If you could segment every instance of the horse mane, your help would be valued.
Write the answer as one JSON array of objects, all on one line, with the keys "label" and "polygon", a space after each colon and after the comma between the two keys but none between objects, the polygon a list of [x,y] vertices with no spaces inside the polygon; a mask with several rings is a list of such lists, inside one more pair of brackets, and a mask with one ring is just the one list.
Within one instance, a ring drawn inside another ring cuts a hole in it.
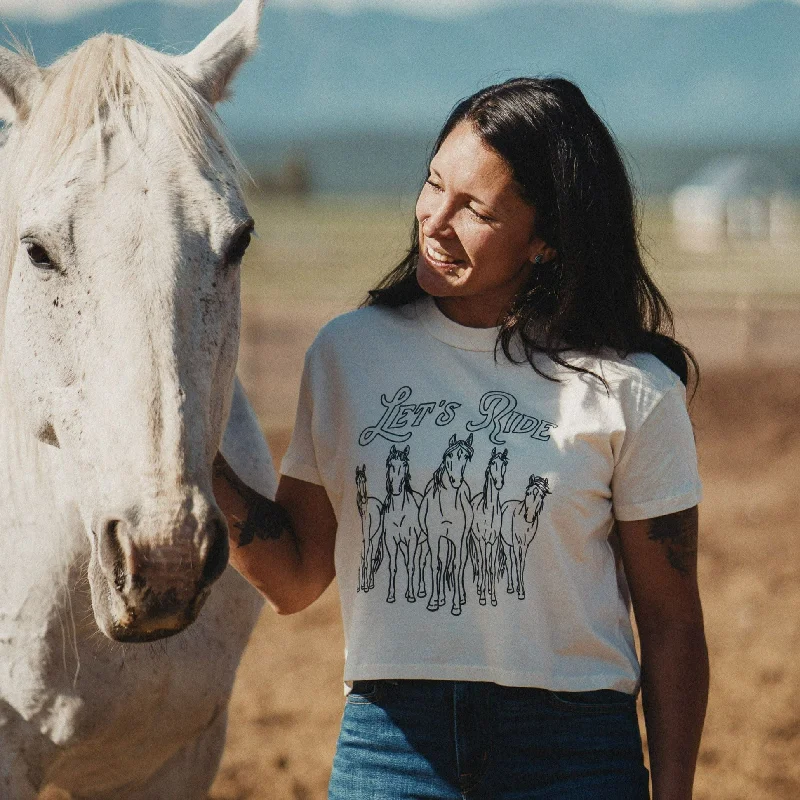
[{"label": "horse mane", "polygon": [[548,494],[550,494],[549,483],[548,479],[544,477],[532,475],[530,479],[530,485],[539,490],[539,494],[543,497]]},{"label": "horse mane", "polygon": [[495,456],[488,461],[484,474],[484,480],[480,496],[480,505],[485,511],[488,507],[488,493],[491,480],[491,466]]},{"label": "horse mane", "polygon": [[534,517],[537,518],[542,510],[546,496],[551,493],[549,489],[549,483],[547,479],[539,476],[531,476],[530,484],[536,491],[535,498]]},{"label": "horse mane", "polygon": [[439,466],[434,472],[432,477],[433,489],[434,495],[443,488],[443,475],[445,471],[445,465],[443,459]]}]

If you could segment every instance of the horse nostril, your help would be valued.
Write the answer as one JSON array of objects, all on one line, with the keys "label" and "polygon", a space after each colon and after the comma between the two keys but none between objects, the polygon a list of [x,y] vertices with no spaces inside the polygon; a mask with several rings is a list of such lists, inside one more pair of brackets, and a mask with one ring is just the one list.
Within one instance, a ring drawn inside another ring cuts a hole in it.
[{"label": "horse nostril", "polygon": [[121,520],[111,519],[105,521],[101,528],[99,540],[99,560],[102,566],[111,577],[116,588],[120,592],[124,591],[127,578],[131,568],[129,553],[126,552],[122,539],[125,535],[125,525]]},{"label": "horse nostril", "polygon": [[204,588],[214,582],[224,571],[228,563],[229,549],[227,525],[221,518],[216,517],[211,519],[207,524],[209,544],[206,559],[200,580],[200,587]]}]

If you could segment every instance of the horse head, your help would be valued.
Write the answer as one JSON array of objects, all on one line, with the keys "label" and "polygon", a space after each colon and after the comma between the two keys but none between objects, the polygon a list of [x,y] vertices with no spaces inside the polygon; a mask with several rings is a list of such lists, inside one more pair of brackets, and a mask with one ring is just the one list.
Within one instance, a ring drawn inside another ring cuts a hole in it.
[{"label": "horse head", "polygon": [[235,72],[255,48],[263,0],[247,0],[187,56],[166,56],[120,36],[100,35],[44,69],[30,55],[0,49],[0,94],[11,125],[0,172],[3,224],[0,235],[0,340],[3,377],[21,429],[54,449],[59,480],[67,482],[86,529],[90,549],[89,578],[95,619],[102,632],[119,641],[148,641],[179,632],[196,618],[212,583],[226,568],[228,553],[227,527],[212,494],[211,465],[220,444],[230,407],[239,341],[239,267],[253,228],[240,185],[236,163],[217,126],[212,105],[222,99]]},{"label": "horse head", "polygon": [[541,476],[531,475],[525,492],[524,507],[524,516],[527,523],[532,524],[539,514],[543,506],[546,495],[551,494],[548,479]]},{"label": "horse head", "polygon": [[464,472],[467,464],[472,458],[474,451],[472,447],[473,436],[471,432],[466,440],[457,440],[455,434],[451,436],[444,454],[441,468],[447,475],[452,488],[459,488],[464,480]]},{"label": "horse head", "polygon": [[501,454],[493,447],[491,458],[487,466],[487,476],[491,479],[496,490],[503,489],[505,473],[508,462],[508,452],[507,447]]},{"label": "horse head", "polygon": [[403,493],[407,489],[409,482],[409,459],[410,447],[406,446],[403,450],[399,450],[392,444],[386,463],[386,485],[387,495],[397,496]]},{"label": "horse head", "polygon": [[360,505],[366,502],[368,497],[367,487],[366,466],[365,464],[360,467],[356,466],[356,473],[355,477],[357,490],[357,500]]}]

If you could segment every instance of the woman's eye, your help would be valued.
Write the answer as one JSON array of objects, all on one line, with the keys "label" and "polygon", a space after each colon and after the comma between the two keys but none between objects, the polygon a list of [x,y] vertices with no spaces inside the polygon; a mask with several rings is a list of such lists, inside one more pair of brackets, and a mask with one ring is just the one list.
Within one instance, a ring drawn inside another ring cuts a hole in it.
[{"label": "woman's eye", "polygon": [[43,246],[36,242],[32,241],[25,241],[24,244],[30,262],[39,269],[48,270],[52,270],[57,269],[57,266]]},{"label": "woman's eye", "polygon": [[484,222],[491,222],[494,220],[490,217],[480,213],[470,206],[468,206],[469,210],[475,217]]},{"label": "woman's eye", "polygon": [[441,191],[443,188],[430,177],[429,178],[425,180],[427,184],[437,191]]}]

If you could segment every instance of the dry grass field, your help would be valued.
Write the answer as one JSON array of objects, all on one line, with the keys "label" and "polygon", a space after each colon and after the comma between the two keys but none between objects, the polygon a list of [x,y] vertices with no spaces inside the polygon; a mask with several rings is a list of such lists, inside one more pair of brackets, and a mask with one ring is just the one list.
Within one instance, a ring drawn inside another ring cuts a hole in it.
[{"label": "dry grass field", "polygon": [[[678,309],[678,327],[697,351],[705,375],[692,407],[705,490],[701,514],[700,572],[712,666],[712,689],[695,795],[701,800],[796,800],[800,795],[800,384],[800,247],[797,240],[770,245],[739,242],[711,255],[688,254],[677,245],[663,210],[657,207],[645,220],[644,240],[656,264],[655,271]],[[323,321],[357,303],[370,283],[398,258],[407,239],[411,205],[408,201],[348,201],[254,204],[260,237],[248,258],[244,281],[245,310],[240,372],[278,459],[288,443],[304,350]],[[334,586],[320,601],[303,613],[285,619],[264,611],[240,668],[232,702],[227,748],[211,796],[213,800],[318,800],[324,797],[342,704],[343,641]]]}]

